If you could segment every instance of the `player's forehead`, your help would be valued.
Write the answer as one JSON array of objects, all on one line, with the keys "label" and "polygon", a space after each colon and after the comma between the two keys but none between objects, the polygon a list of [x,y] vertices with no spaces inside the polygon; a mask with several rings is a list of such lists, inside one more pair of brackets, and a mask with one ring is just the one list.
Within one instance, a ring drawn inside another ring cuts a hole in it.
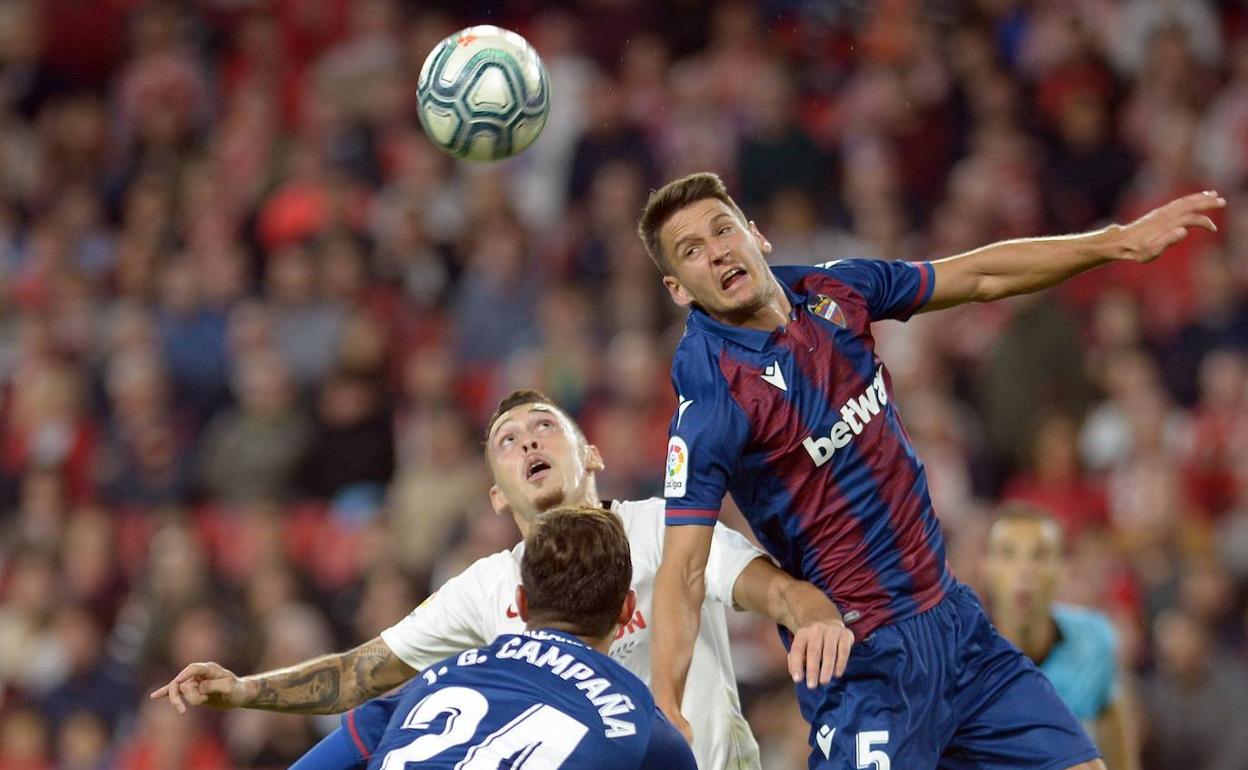
[{"label": "player's forehead", "polygon": [[570,419],[562,411],[551,405],[543,403],[530,403],[516,406],[500,415],[491,428],[490,433],[491,440],[510,428],[525,424],[539,417],[546,417],[554,419],[564,431],[573,432],[573,426]]},{"label": "player's forehead", "polygon": [[731,207],[717,198],[708,198],[695,201],[673,213],[660,229],[660,241],[668,248],[682,238],[695,233],[701,228],[722,217],[735,219],[735,213]]},{"label": "player's forehead", "polygon": [[1055,522],[1042,519],[1004,519],[995,523],[989,533],[989,546],[993,548],[1010,547],[1017,549],[1033,549],[1043,547],[1056,549],[1060,544],[1060,532]]}]

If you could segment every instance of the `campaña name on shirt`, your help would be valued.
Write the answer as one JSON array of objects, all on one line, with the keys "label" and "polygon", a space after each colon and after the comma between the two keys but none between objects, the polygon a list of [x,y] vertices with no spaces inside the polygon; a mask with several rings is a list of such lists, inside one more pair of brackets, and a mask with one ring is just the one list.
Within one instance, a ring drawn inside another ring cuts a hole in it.
[{"label": "campa\u00f1a name on shirt", "polygon": [[[567,681],[575,681],[575,686],[597,710],[602,720],[606,738],[621,738],[636,734],[635,723],[618,717],[635,711],[636,707],[628,695],[611,691],[612,683],[589,666],[552,644],[535,639],[516,636],[505,641],[494,654],[496,658],[523,661]],[[456,662],[460,666],[476,665],[488,659],[481,650],[473,649],[461,653]],[[541,631],[527,631],[526,636],[541,636]]]}]

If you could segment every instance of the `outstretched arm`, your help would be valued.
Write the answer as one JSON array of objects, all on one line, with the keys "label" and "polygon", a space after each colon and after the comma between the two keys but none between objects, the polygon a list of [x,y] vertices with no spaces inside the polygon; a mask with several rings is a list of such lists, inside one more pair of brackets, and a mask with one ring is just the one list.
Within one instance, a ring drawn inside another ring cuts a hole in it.
[{"label": "outstretched arm", "polygon": [[290,713],[327,714],[342,712],[404,683],[417,672],[397,657],[379,636],[347,652],[324,656],[285,668],[241,678],[214,662],[191,663],[170,682],[150,694],[151,699],[167,697],[179,713],[185,713],[187,705],[205,705],[219,709],[248,708]]},{"label": "outstretched arm", "polygon": [[687,525],[666,527],[662,561],[655,577],[653,606],[655,619],[652,642],[652,690],[657,705],[686,738],[692,741],[692,729],[679,710],[700,622],[700,611],[705,595],[705,572],[714,530],[707,526]]},{"label": "outstretched arm", "polygon": [[808,689],[828,684],[833,676],[843,676],[855,637],[845,624],[837,608],[822,590],[808,582],[798,580],[774,565],[769,559],[760,557],[753,560],[742,572],[734,585],[733,596],[735,603],[743,608],[764,616],[785,627],[793,634],[788,660],[789,673],[795,683],[805,678]]},{"label": "outstretched arm", "polygon": [[1004,241],[932,263],[935,273],[935,286],[931,299],[922,310],[931,311],[970,302],[988,302],[1048,288],[1089,269],[1115,261],[1149,262],[1159,257],[1166,249],[1184,239],[1193,226],[1216,232],[1216,226],[1205,213],[1225,206],[1227,202],[1212,190],[1175,199],[1127,225],[1111,225],[1100,230],[1078,235]]}]

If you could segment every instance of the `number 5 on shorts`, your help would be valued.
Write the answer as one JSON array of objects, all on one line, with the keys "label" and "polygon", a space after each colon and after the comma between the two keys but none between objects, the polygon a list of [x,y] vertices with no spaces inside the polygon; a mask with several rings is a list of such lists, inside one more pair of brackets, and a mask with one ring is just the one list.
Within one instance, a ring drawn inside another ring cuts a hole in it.
[{"label": "number 5 on shorts", "polygon": [[889,743],[889,731],[864,731],[857,733],[857,769],[862,770],[891,770],[891,761],[885,750],[872,748],[877,745]]}]

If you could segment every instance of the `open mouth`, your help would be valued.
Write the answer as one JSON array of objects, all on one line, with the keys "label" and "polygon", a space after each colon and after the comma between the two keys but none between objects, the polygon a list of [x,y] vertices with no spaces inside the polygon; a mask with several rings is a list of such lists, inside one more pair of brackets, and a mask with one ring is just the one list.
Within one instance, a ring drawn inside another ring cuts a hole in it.
[{"label": "open mouth", "polygon": [[538,480],[543,477],[551,469],[551,465],[546,459],[539,456],[535,456],[529,459],[526,469],[526,480]]},{"label": "open mouth", "polygon": [[738,268],[729,269],[721,278],[721,288],[725,290],[729,290],[735,285],[746,277],[746,271],[742,268]]}]

